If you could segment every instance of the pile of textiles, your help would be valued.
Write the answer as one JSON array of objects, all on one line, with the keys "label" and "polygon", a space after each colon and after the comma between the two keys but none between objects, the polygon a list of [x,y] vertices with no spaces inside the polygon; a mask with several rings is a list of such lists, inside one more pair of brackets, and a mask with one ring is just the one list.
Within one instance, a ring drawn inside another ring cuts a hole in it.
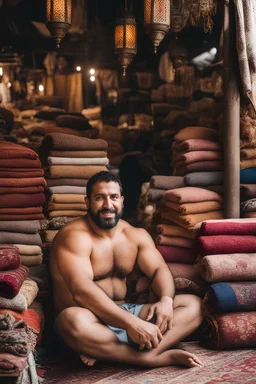
[{"label": "pile of textiles", "polygon": [[[25,266],[21,265],[21,258],[19,253],[19,249],[15,246],[4,244],[0,246],[0,377],[10,376],[11,377],[18,377],[26,367],[29,359],[31,367],[35,374],[35,366],[33,354],[36,345],[40,340],[43,327],[43,317],[40,305],[34,301],[37,296],[39,289],[36,282],[28,278],[29,269]],[[38,308],[35,310],[31,307]]]},{"label": "pile of textiles", "polygon": [[86,193],[86,186],[88,179],[96,173],[107,170],[107,166],[109,161],[107,157],[107,142],[101,139],[77,138],[79,137],[63,134],[49,134],[43,140],[39,150],[41,160],[45,167],[45,171],[47,184],[47,193],[48,197],[46,207],[46,214],[49,219],[49,224],[43,233],[45,243],[51,243],[54,237],[62,225],[75,218],[86,214],[87,210],[84,198]]},{"label": "pile of textiles", "polygon": [[202,276],[207,282],[211,284],[204,298],[203,303],[204,320],[202,334],[202,343],[206,346],[217,349],[238,348],[247,348],[256,347],[256,227],[256,221],[253,219],[229,219],[225,220],[208,220],[198,224],[195,228],[196,242],[196,248],[200,258],[201,270]]},{"label": "pile of textiles", "polygon": [[241,216],[247,218],[256,218],[256,151],[255,147],[256,143],[255,127],[256,129],[255,116],[255,112],[252,111],[252,107],[241,107],[241,113],[240,124],[241,130],[240,153],[240,179],[241,187],[240,185],[241,207]]},{"label": "pile of textiles", "polygon": [[102,107],[100,106],[94,106],[96,107],[92,107],[84,109],[81,111],[82,115],[88,119],[89,120],[89,124],[94,128],[98,128],[101,133],[102,129]]}]

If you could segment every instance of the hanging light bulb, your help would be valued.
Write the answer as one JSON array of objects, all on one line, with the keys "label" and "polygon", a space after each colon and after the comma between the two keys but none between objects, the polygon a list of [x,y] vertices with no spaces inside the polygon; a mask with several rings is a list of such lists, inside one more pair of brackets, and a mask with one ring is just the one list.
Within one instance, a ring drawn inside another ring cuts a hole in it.
[{"label": "hanging light bulb", "polygon": [[57,47],[59,48],[61,40],[64,38],[69,29],[71,25],[72,1],[73,0],[47,0],[46,7],[46,25],[50,32],[52,36],[57,42]]},{"label": "hanging light bulb", "polygon": [[157,53],[157,48],[164,37],[166,33],[170,27],[170,0],[144,0],[144,25],[146,33],[148,34],[152,41],[154,46],[154,52]]},{"label": "hanging light bulb", "polygon": [[137,34],[136,21],[133,15],[128,11],[127,4],[127,0],[125,0],[125,9],[122,17],[117,20],[115,30],[115,53],[119,62],[123,69],[123,75],[126,76],[126,71],[133,58],[137,52]]}]

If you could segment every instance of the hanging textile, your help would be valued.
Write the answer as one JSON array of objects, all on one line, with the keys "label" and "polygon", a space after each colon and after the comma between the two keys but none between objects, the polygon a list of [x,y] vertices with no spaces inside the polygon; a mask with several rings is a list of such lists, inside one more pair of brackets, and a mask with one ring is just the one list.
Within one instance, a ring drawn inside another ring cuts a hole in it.
[{"label": "hanging textile", "polygon": [[256,113],[256,42],[255,38],[256,34],[256,5],[254,0],[234,0],[236,15],[236,40],[238,57],[240,72],[243,88],[244,93],[248,98],[252,104]]},{"label": "hanging textile", "polygon": [[164,81],[168,83],[174,82],[175,72],[173,68],[173,65],[168,52],[166,52],[161,56],[160,60],[158,70],[160,78]]}]

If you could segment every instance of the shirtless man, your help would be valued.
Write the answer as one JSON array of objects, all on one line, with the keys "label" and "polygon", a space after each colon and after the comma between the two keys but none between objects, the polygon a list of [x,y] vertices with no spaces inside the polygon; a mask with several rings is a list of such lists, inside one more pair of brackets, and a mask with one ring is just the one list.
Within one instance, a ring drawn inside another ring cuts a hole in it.
[{"label": "shirtless man", "polygon": [[[57,331],[67,345],[73,350],[79,353],[84,364],[91,366],[98,359],[151,367],[156,367],[179,364],[190,367],[201,366],[200,360],[194,355],[183,350],[171,349],[181,340],[197,329],[202,319],[200,298],[189,294],[175,296],[175,290],[173,278],[167,266],[149,234],[143,229],[134,228],[122,219],[123,199],[120,181],[109,172],[100,172],[92,177],[87,184],[87,196],[85,200],[88,207],[88,214],[69,223],[61,229],[53,241],[51,253],[51,271],[54,289],[54,301],[58,316],[55,323]],[[123,304],[127,291],[126,280],[136,264],[147,277],[151,279],[151,288],[159,300],[156,302],[143,305]]]}]

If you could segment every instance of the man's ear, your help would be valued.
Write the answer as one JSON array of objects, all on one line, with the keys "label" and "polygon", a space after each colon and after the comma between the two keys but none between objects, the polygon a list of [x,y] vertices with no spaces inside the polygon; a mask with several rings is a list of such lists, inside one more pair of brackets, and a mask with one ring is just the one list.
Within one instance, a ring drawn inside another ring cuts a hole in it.
[{"label": "man's ear", "polygon": [[89,201],[86,195],[85,194],[84,200],[87,207],[88,209],[89,205]]},{"label": "man's ear", "polygon": [[124,205],[124,196],[121,196],[122,205]]}]

